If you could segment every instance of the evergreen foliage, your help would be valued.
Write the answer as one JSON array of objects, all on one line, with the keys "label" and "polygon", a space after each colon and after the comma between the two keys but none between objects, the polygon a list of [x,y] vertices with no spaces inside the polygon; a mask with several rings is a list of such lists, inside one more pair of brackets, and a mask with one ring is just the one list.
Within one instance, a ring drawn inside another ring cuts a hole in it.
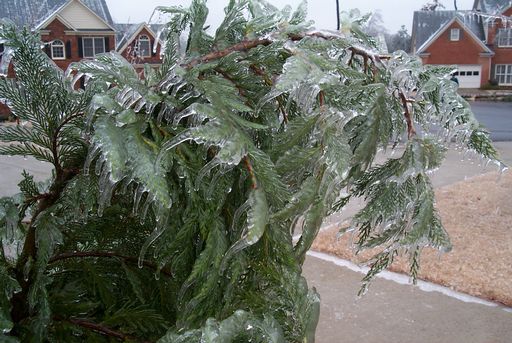
[{"label": "evergreen foliage", "polygon": [[[364,286],[399,253],[410,254],[412,276],[417,274],[419,252],[427,245],[447,251],[451,246],[437,214],[428,174],[440,165],[447,145],[456,144],[492,160],[497,157],[488,137],[475,120],[467,104],[456,92],[456,85],[447,78],[451,70],[440,67],[423,67],[418,60],[401,52],[384,57],[375,50],[374,41],[361,32],[362,19],[345,20],[339,32],[315,31],[306,20],[305,3],[294,12],[288,7],[281,10],[262,0],[231,0],[225,10],[226,17],[213,36],[204,28],[208,10],[204,0],[194,0],[189,8],[173,7],[159,8],[171,16],[162,34],[164,63],[156,71],[147,66],[140,74],[117,53],[107,53],[76,64],[64,75],[42,52],[37,36],[2,21],[0,36],[11,56],[17,79],[0,78],[0,97],[27,126],[7,126],[0,130],[1,154],[32,156],[55,166],[52,178],[40,185],[26,172],[18,195],[0,199],[0,229],[2,248],[0,259],[0,325],[6,342],[260,342],[313,342],[319,314],[319,297],[301,275],[301,266],[325,216],[340,210],[351,197],[364,196],[368,204],[355,218],[358,248],[382,247],[364,281]],[[373,161],[379,150],[404,146],[401,155],[377,166]],[[83,76],[86,80],[86,88],[76,90],[75,84]],[[186,47],[179,43],[186,36]]]}]

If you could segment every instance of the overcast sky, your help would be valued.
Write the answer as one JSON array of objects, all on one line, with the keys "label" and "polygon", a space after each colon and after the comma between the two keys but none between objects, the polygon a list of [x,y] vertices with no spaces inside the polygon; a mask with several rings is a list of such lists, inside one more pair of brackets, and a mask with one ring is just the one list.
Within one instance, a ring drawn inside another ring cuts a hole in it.
[{"label": "overcast sky", "polygon": [[[380,10],[384,20],[385,27],[391,32],[396,32],[401,26],[405,24],[410,34],[411,30],[413,11],[419,9],[424,4],[433,0],[339,0],[342,10],[348,10],[354,8],[358,8],[364,13],[372,11]],[[113,18],[115,22],[122,23],[137,23],[143,21],[148,21],[155,6],[166,6],[177,5],[188,6],[191,0],[106,0]],[[308,0],[308,10],[309,18],[314,20],[318,29],[335,29],[336,23],[336,4],[335,0]],[[210,24],[214,26],[220,22],[223,17],[223,9],[229,0],[208,0]],[[295,7],[302,1],[298,0],[270,0],[269,2],[280,8],[288,4]],[[474,0],[457,0],[459,10],[466,9],[471,9]],[[447,9],[453,10],[453,0],[441,0]]]}]

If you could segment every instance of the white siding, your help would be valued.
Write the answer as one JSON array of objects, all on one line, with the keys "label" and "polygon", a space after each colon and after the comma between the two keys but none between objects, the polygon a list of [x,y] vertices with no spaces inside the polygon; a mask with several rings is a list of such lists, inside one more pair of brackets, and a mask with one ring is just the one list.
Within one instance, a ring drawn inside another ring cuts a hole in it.
[{"label": "white siding", "polygon": [[79,2],[80,1],[73,1],[58,13],[75,28],[78,29],[109,29],[106,23],[105,23],[90,10]]}]

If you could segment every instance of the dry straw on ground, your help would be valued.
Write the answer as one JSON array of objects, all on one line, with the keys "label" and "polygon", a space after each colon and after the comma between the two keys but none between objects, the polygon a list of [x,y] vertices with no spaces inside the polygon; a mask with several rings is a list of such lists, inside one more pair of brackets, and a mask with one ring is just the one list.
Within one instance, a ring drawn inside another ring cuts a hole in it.
[{"label": "dry straw on ground", "polygon": [[[512,306],[512,173],[508,172],[499,178],[497,173],[490,173],[448,186],[436,189],[436,204],[444,224],[451,237],[453,249],[450,253],[441,255],[438,251],[429,248],[424,250],[421,257],[421,267],[419,278],[443,285],[458,291]],[[338,227],[320,233],[312,249],[328,253],[360,263],[369,257],[369,253],[361,253],[356,257],[349,245],[349,237],[336,238]],[[408,266],[404,258],[393,264],[390,269],[399,272],[408,272]]]}]

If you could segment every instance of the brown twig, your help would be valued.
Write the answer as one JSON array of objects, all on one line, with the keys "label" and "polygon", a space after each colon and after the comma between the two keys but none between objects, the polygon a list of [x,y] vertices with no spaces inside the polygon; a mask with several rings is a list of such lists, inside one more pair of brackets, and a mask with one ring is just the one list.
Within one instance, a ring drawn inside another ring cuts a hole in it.
[{"label": "brown twig", "polygon": [[[268,86],[272,86],[273,83],[271,79],[262,69],[255,65],[250,65],[250,67],[249,67],[256,75],[261,76],[264,81]],[[288,122],[288,116],[286,112],[285,107],[279,95],[276,99],[277,100],[279,109],[283,117],[283,121],[286,125]]]},{"label": "brown twig", "polygon": [[[105,258],[119,258],[132,263],[138,263],[138,258],[132,256],[128,256],[113,252],[89,251],[80,251],[76,252],[69,252],[60,254],[52,257],[49,261],[50,264],[61,260],[73,258],[98,257]],[[158,266],[154,263],[143,259],[142,263],[145,267],[157,270]],[[173,277],[172,273],[168,269],[164,268],[160,272],[166,276]]]},{"label": "brown twig", "polygon": [[25,203],[31,203],[37,201],[50,197],[52,195],[49,193],[42,193],[34,196],[30,197],[25,200]]},{"label": "brown twig", "polygon": [[411,102],[406,97],[403,92],[399,91],[398,91],[400,99],[401,99],[402,105],[404,109],[404,115],[406,119],[408,130],[408,137],[409,139],[415,135],[416,133],[412,119],[412,116],[409,109],[409,102]]},{"label": "brown twig", "polygon": [[320,91],[318,97],[319,95],[319,101],[320,107],[323,107],[325,103],[325,96],[323,91]]},{"label": "brown twig", "polygon": [[[182,65],[185,69],[190,69],[199,64],[208,62],[222,58],[234,52],[243,52],[259,46],[267,46],[273,43],[271,39],[264,38],[264,39],[259,38],[252,40],[245,40],[223,50],[213,52],[192,60],[187,63]],[[366,65],[369,59],[375,62],[384,59],[389,59],[390,57],[385,55],[375,54],[367,52],[366,51],[356,47],[350,47],[349,49],[353,54],[362,56],[366,61]],[[334,35],[330,36],[319,32],[309,32],[311,33],[296,34],[292,34],[287,37],[292,41],[298,41],[306,37],[314,37],[327,40],[339,39],[339,37]]]},{"label": "brown twig", "polygon": [[210,61],[222,58],[234,52],[238,52],[247,51],[251,49],[261,45],[266,46],[271,44],[273,42],[269,39],[256,39],[251,41],[246,40],[236,44],[223,50],[213,52],[197,58],[183,65],[184,69],[190,69],[198,64],[210,62]]},{"label": "brown twig", "polygon": [[73,318],[69,318],[65,319],[55,315],[54,320],[65,322],[69,322],[70,323],[96,332],[102,335],[115,338],[122,341],[132,341],[143,343],[149,343],[149,341],[142,341],[123,333],[119,331],[114,330],[101,324],[95,323],[91,321],[83,319]]},{"label": "brown twig", "polygon": [[245,90],[237,84],[237,82],[226,72],[220,68],[215,68],[214,70],[227,80],[231,82],[237,89],[239,93],[240,96],[245,97],[246,95]]},{"label": "brown twig", "polygon": [[377,71],[376,67],[378,63],[382,64],[382,60],[387,60],[391,58],[391,56],[372,53],[356,47],[350,47],[347,49],[351,52],[351,56],[348,62],[349,67],[350,65],[351,67],[355,56],[361,56],[363,59],[363,67],[365,73],[369,71],[369,61],[371,61],[373,66],[372,70],[372,74],[375,75]]},{"label": "brown twig", "polygon": [[253,189],[257,189],[258,187],[257,179],[256,178],[253,167],[248,156],[245,156],[243,159],[245,165],[249,173],[251,179],[252,187]]}]

